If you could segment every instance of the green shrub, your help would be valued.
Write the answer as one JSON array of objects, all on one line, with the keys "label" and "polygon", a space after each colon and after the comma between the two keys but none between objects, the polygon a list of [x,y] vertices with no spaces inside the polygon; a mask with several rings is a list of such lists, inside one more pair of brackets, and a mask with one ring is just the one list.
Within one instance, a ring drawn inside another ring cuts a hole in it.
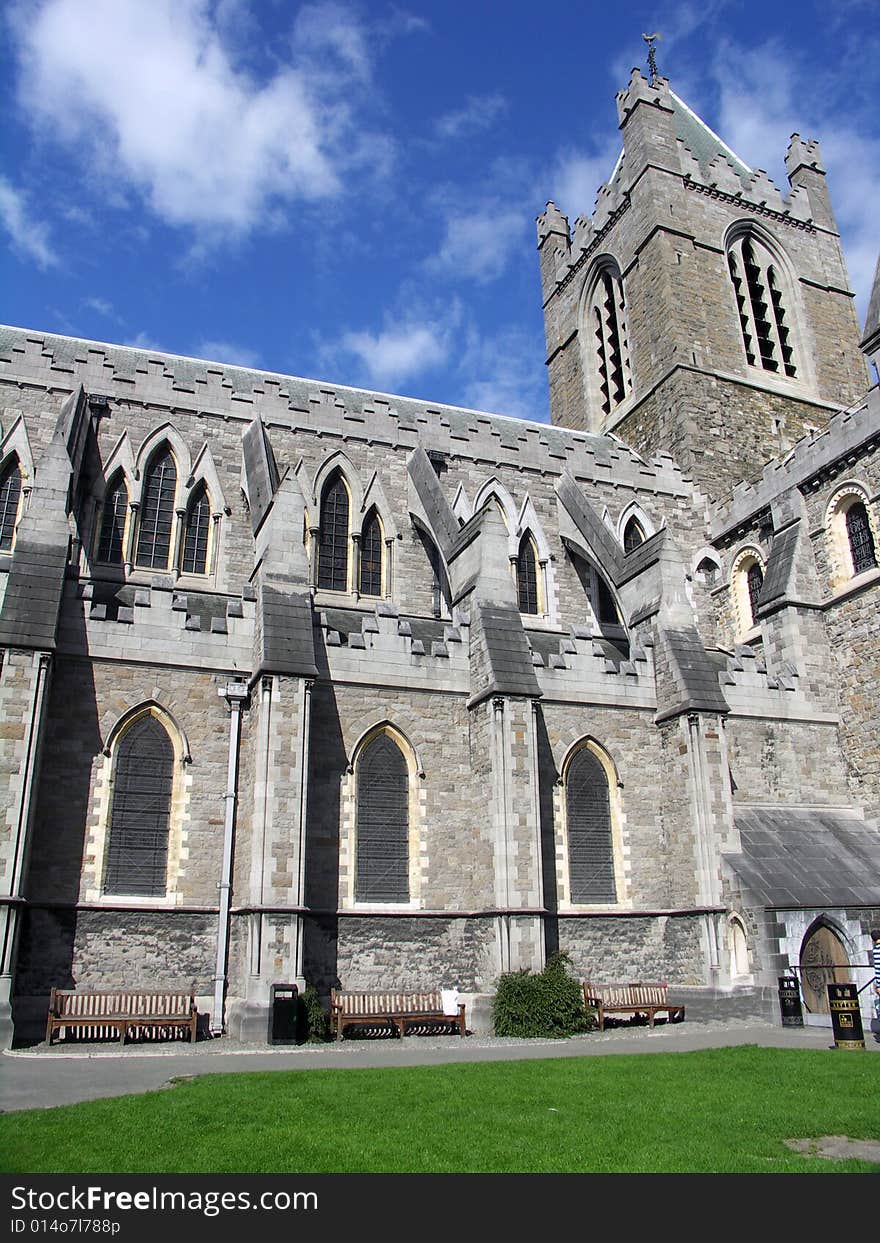
[{"label": "green shrub", "polygon": [[299,1009],[298,1038],[300,1042],[313,1043],[325,1042],[328,1038],[328,1025],[327,1016],[321,1003],[320,996],[317,989],[314,985],[308,984],[300,995],[299,1000]]},{"label": "green shrub", "polygon": [[552,956],[541,973],[535,974],[525,970],[500,976],[493,1004],[494,1032],[499,1036],[564,1038],[590,1030],[595,1026],[594,1013],[585,1008],[582,986],[568,971],[570,960],[565,953],[557,953]]}]

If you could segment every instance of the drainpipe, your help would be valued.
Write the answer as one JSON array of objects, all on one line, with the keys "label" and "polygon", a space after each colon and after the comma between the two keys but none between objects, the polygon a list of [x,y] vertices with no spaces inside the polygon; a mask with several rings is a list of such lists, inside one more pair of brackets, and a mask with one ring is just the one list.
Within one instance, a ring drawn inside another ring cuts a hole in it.
[{"label": "drainpipe", "polygon": [[16,963],[21,902],[30,844],[29,831],[34,815],[34,791],[43,727],[47,687],[52,655],[41,651],[34,658],[36,673],[30,706],[30,716],[24,761],[20,770],[22,774],[22,787],[18,801],[14,845],[8,897],[0,921],[0,1047],[8,1047],[12,1041],[11,1003]]},{"label": "drainpipe", "polygon": [[223,851],[219,892],[219,906],[214,994],[214,1002],[211,1015],[211,1031],[213,1035],[221,1035],[224,1029],[224,996],[226,980],[231,897],[232,861],[237,790],[236,786],[239,748],[241,707],[248,697],[247,685],[240,682],[231,682],[218,689],[218,694],[226,700],[230,710],[230,726],[226,791],[224,795],[225,807]]}]

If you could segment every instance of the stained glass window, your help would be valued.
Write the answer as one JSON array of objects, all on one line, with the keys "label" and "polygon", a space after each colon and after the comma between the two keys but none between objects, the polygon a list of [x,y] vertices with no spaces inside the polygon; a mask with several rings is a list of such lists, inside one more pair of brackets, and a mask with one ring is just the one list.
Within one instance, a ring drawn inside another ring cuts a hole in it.
[{"label": "stained glass window", "polygon": [[183,573],[196,574],[206,574],[208,541],[211,521],[210,505],[205,487],[201,485],[192,498],[187,509],[182,564],[181,568]]},{"label": "stained glass window", "polygon": [[517,561],[517,582],[519,606],[519,612],[529,614],[535,614],[539,613],[538,600],[538,590],[537,567],[534,547],[528,533],[522,539],[520,543]]},{"label": "stained glass window", "polygon": [[573,903],[615,902],[617,898],[614,872],[609,790],[605,770],[595,755],[585,747],[576,753],[569,766],[566,781],[566,796],[570,896]]},{"label": "stained glass window", "polygon": [[324,491],[321,505],[318,580],[319,588],[344,591],[348,586],[349,506],[348,492],[341,475],[337,473],[329,481]]},{"label": "stained glass window", "polygon": [[383,545],[381,525],[376,511],[372,509],[364,524],[361,537],[359,590],[362,595],[379,596],[382,591],[382,561]]},{"label": "stained glass window", "polygon": [[387,734],[380,734],[364,748],[357,766],[357,828],[355,896],[358,901],[407,901],[409,897],[409,783],[406,761],[400,749]]},{"label": "stained glass window", "polygon": [[142,495],[136,561],[137,566],[153,568],[167,569],[169,564],[174,513],[174,504],[177,478],[175,463],[170,451],[166,447],[154,457],[147,471]]},{"label": "stained glass window", "polygon": [[635,517],[631,517],[628,521],[625,527],[623,541],[625,553],[630,553],[645,541],[645,533],[640,523]]},{"label": "stained glass window", "polygon": [[98,553],[99,561],[112,564],[121,564],[124,559],[124,538],[128,501],[128,492],[124,478],[120,475],[107,492],[104,501]]},{"label": "stained glass window", "polygon": [[0,476],[0,550],[10,550],[13,542],[21,492],[21,479],[17,460],[13,455]]},{"label": "stained glass window", "polygon": [[114,766],[111,819],[104,889],[107,893],[154,896],[165,894],[174,757],[172,745],[166,731],[153,716],[144,716],[127,730],[118,744]]}]

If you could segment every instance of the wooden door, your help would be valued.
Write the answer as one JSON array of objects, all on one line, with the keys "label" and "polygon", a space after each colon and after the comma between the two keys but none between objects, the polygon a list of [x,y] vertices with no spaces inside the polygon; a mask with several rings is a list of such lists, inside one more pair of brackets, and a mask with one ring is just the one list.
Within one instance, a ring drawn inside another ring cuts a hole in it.
[{"label": "wooden door", "polygon": [[813,929],[803,943],[800,957],[802,993],[807,1010],[813,1013],[829,1014],[827,987],[828,983],[851,982],[850,964],[844,945],[832,928],[821,923]]}]

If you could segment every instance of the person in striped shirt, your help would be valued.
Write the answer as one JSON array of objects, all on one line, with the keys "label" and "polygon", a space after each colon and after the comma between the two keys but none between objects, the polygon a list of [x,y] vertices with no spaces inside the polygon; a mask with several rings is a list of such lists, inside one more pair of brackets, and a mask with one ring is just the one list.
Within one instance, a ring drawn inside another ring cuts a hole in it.
[{"label": "person in striped shirt", "polygon": [[875,1012],[878,1018],[880,1018],[880,928],[871,929],[870,935],[872,940],[872,953],[874,972],[875,1008]]}]

